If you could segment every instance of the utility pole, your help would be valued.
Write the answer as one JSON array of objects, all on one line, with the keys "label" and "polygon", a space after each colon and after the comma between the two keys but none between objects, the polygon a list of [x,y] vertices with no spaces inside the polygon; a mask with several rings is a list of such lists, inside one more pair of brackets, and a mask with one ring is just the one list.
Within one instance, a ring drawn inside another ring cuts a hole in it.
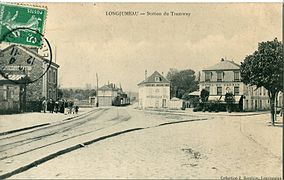
[{"label": "utility pole", "polygon": [[97,100],[96,106],[99,107],[99,103],[98,94],[98,74],[96,72],[96,76],[97,86],[96,90]]}]

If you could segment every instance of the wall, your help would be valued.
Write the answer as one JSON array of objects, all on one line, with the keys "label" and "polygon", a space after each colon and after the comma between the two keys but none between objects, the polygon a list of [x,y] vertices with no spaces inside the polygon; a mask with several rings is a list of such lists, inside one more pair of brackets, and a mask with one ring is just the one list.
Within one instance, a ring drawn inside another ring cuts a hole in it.
[{"label": "wall", "polygon": [[153,108],[157,108],[168,107],[168,103],[170,98],[170,86],[156,86],[162,84],[154,84],[154,86],[147,86],[145,84],[139,86],[139,107],[142,108],[148,108],[146,107]]}]

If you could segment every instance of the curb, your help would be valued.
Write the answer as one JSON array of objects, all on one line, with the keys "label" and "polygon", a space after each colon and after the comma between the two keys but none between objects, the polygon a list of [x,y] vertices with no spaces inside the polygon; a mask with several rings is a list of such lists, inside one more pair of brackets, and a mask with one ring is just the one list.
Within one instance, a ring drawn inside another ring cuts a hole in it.
[{"label": "curb", "polygon": [[[2,136],[14,133],[23,131],[32,129],[45,126],[53,124],[51,123],[43,123],[41,124],[35,125],[26,127],[13,130],[5,131],[4,132],[0,132],[0,136]],[[67,119],[60,120],[62,121],[66,121],[79,117],[91,112],[92,111],[94,110],[89,110],[91,111],[88,111],[82,114],[76,116],[65,118]]]},{"label": "curb", "polygon": [[161,113],[177,115],[187,115],[185,116],[190,115],[210,115],[212,114],[220,116],[252,116],[265,114],[269,114],[271,112],[267,111],[263,111],[255,113],[254,111],[254,113],[248,112],[241,112],[241,114],[231,114],[229,113],[225,114],[221,114],[213,112],[209,113],[211,112],[201,112],[203,111],[195,112],[190,112],[191,114],[188,113],[188,111],[165,111],[151,110],[147,110],[135,109],[135,110],[147,112],[152,113]]}]

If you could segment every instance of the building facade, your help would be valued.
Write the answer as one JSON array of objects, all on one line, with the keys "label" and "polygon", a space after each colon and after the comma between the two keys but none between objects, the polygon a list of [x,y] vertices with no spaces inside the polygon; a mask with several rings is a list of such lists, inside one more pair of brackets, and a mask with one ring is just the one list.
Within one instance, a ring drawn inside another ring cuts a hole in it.
[{"label": "building facade", "polygon": [[3,64],[5,64],[4,71],[12,74],[19,75],[26,75],[32,81],[37,80],[33,82],[26,85],[26,100],[25,98],[26,104],[26,111],[37,111],[40,105],[39,103],[43,98],[50,99],[50,98],[55,99],[57,98],[58,74],[59,65],[53,62],[50,62],[43,57],[38,54],[36,50],[30,49],[22,46],[12,45],[2,50],[1,57],[1,62],[3,59]]},{"label": "building facade", "polygon": [[10,75],[9,80],[0,74],[0,105],[1,103],[0,110],[0,114],[15,113],[21,112],[24,111],[26,95],[26,89],[25,82],[29,81],[29,79],[24,75]]},{"label": "building facade", "polygon": [[204,69],[201,74],[199,86],[200,91],[203,89],[209,91],[209,96],[208,100],[220,100],[224,102],[225,94],[228,92],[233,92],[235,99],[235,103],[238,103],[241,110],[248,111],[268,110],[270,107],[269,102],[268,91],[263,87],[258,88],[258,89],[254,86],[250,86],[246,85],[241,81],[240,72],[240,65],[239,65],[232,61],[221,59],[221,61],[215,65]]},{"label": "building facade", "polygon": [[111,83],[112,84],[108,84],[103,86],[98,89],[98,93],[97,98],[99,107],[100,106],[112,106],[113,104],[114,99],[118,96],[118,93],[119,89],[115,87],[115,84]]},{"label": "building facade", "polygon": [[170,82],[163,76],[158,72],[156,70],[151,76],[147,77],[147,70],[145,73],[145,80],[138,84],[139,91],[138,100],[139,98],[138,104],[139,108],[143,109],[148,108],[167,108],[170,98]]}]

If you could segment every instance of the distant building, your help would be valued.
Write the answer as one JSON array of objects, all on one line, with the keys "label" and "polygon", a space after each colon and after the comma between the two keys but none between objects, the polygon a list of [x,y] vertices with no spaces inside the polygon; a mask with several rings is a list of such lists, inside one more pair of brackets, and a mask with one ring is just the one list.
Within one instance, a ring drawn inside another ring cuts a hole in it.
[{"label": "distant building", "polygon": [[[27,85],[26,88],[26,111],[34,111],[38,110],[39,102],[44,97],[48,99],[52,98],[55,99],[57,98],[58,74],[59,65],[53,62],[50,65],[50,67],[46,73],[49,62],[43,57],[38,54],[36,50],[30,49],[22,46],[12,45],[2,50],[1,57],[1,61],[3,60],[4,64],[8,65],[11,58],[16,58],[15,62],[5,67],[9,70],[5,70],[10,72],[10,73],[19,75],[23,74],[28,76],[32,81],[38,77],[42,77],[34,82]],[[25,73],[19,71],[19,67],[24,65],[25,64]],[[30,59],[34,62],[31,64],[25,63]],[[33,108],[38,107],[35,109]]]},{"label": "distant building", "polygon": [[151,76],[147,77],[147,71],[145,71],[145,80],[138,84],[139,92],[139,100],[138,104],[139,108],[164,108],[168,107],[168,103],[170,99],[170,82],[163,76],[158,72],[156,70]]},{"label": "distant building", "polygon": [[114,85],[116,84],[110,83],[112,84],[105,85],[99,88],[98,91],[98,96],[97,98],[99,107],[100,106],[112,106],[113,104],[114,99],[118,96],[118,93],[119,89]]},{"label": "distant building", "polygon": [[245,111],[249,111],[266,110],[270,108],[269,102],[268,91],[263,87],[261,87],[256,90],[256,86],[250,86],[246,85],[241,81],[240,72],[240,65],[239,65],[232,61],[221,59],[221,61],[215,65],[208,68],[203,69],[201,74],[199,86],[200,86],[200,91],[204,89],[210,92],[209,100],[214,100],[219,99],[224,102],[224,95],[228,92],[232,92],[235,97],[235,103],[239,104],[240,109]]}]

